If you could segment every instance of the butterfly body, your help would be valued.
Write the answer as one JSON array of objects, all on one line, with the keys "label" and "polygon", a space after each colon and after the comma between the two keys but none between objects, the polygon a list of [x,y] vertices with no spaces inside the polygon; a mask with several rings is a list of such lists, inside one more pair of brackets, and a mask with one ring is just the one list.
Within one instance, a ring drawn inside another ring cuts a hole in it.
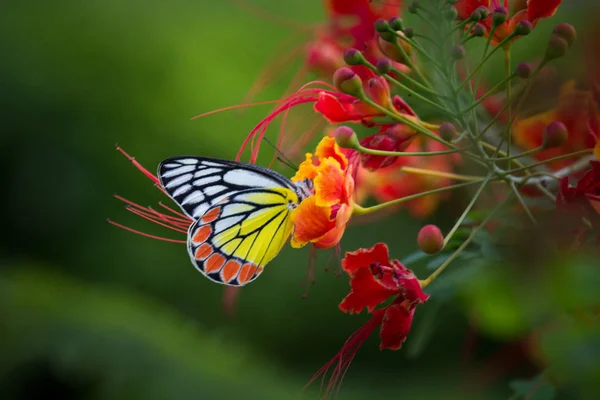
[{"label": "butterfly body", "polygon": [[233,286],[242,286],[252,281],[261,274],[266,264],[277,255],[293,231],[293,224],[289,215],[303,200],[314,192],[311,180],[294,183],[279,173],[259,166],[210,158],[188,156],[171,158],[160,163],[158,176],[162,187],[179,206],[185,214],[194,220],[188,231],[187,248],[192,262],[200,272],[215,282]]}]

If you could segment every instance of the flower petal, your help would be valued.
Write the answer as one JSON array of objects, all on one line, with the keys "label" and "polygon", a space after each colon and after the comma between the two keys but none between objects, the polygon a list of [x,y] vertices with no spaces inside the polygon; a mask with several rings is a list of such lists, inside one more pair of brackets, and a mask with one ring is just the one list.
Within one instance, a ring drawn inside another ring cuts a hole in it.
[{"label": "flower petal", "polygon": [[380,346],[380,350],[387,349],[394,350],[398,350],[406,339],[411,327],[415,308],[409,306],[405,303],[398,304],[392,304],[386,308],[381,327],[380,334],[381,343]]},{"label": "flower petal", "polygon": [[323,159],[317,170],[317,175],[314,180],[315,194],[315,204],[322,207],[332,206],[341,202],[344,192],[344,173],[338,162],[332,158]]},{"label": "flower petal", "polygon": [[305,179],[311,179],[311,180],[315,178],[317,174],[317,167],[313,163],[313,157],[311,153],[306,153],[304,161],[299,165],[298,170],[294,176],[291,180],[293,182],[301,181]]},{"label": "flower petal", "polygon": [[327,136],[322,139],[317,146],[315,154],[320,160],[327,158],[332,158],[336,160],[340,164],[341,169],[345,171],[348,167],[348,160],[340,148],[335,141],[335,138]]},{"label": "flower petal", "polygon": [[491,0],[459,0],[455,5],[458,12],[458,18],[462,20],[469,18],[472,12],[476,10],[480,6],[489,7]]},{"label": "flower petal", "polygon": [[338,244],[342,237],[345,231],[346,226],[352,214],[352,207],[346,204],[342,204],[339,208],[336,214],[335,221],[335,227],[328,232],[314,243],[317,248],[321,248],[323,249],[332,247]]},{"label": "flower petal", "polygon": [[389,254],[387,245],[383,243],[378,243],[370,248],[362,248],[353,252],[347,252],[342,262],[343,269],[352,277],[358,270],[369,267],[372,263],[379,263],[385,265],[389,264]]},{"label": "flower petal", "polygon": [[292,211],[291,218],[294,225],[294,230],[291,242],[292,247],[298,248],[303,246],[310,242],[316,242],[336,226],[335,220],[330,220],[331,211],[330,207],[320,207],[315,204],[315,196],[310,196],[302,201],[298,207]]},{"label": "flower petal", "polygon": [[351,291],[342,301],[339,306],[342,311],[352,313],[358,313],[366,307],[369,313],[378,305],[397,293],[397,291],[387,289],[378,282],[371,273],[370,268],[362,268],[357,270],[351,280]]},{"label": "flower petal", "polygon": [[323,115],[330,123],[334,124],[344,122],[359,122],[361,119],[352,113],[353,105],[346,103],[342,103],[338,98],[327,92],[320,92],[318,99],[315,103],[314,106],[315,111]]},{"label": "flower petal", "polygon": [[540,18],[547,18],[553,16],[557,10],[562,0],[528,0],[527,5],[527,19],[534,25]]}]

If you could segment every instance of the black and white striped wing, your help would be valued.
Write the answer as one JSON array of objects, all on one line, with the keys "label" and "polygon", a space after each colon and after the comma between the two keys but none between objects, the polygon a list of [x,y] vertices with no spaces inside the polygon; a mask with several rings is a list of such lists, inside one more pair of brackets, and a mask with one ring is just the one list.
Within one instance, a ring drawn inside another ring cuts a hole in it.
[{"label": "black and white striped wing", "polygon": [[191,156],[181,156],[167,159],[160,164],[158,170],[158,177],[162,187],[167,193],[181,208],[186,215],[194,219],[201,217],[208,209],[219,201],[245,190],[255,188],[276,188],[281,187],[296,190],[296,186],[287,178],[277,172],[255,165],[225,160]]}]

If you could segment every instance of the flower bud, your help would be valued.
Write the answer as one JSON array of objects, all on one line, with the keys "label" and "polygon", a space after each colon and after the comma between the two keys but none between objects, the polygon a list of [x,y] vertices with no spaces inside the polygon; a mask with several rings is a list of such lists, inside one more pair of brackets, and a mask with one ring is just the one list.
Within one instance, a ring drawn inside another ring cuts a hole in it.
[{"label": "flower bud", "polygon": [[557,147],[563,145],[567,141],[568,137],[568,130],[564,123],[559,121],[555,121],[546,126],[543,132],[543,136],[542,147],[547,148]]},{"label": "flower bud", "polygon": [[457,133],[457,129],[455,125],[449,122],[445,122],[440,125],[439,130],[439,134],[442,139],[448,142],[452,140],[453,140]]},{"label": "flower bud", "polygon": [[466,50],[465,50],[464,46],[460,45],[455,45],[452,49],[452,56],[455,60],[459,60],[463,58],[466,54]]},{"label": "flower bud", "polygon": [[444,18],[445,18],[450,21],[455,21],[458,15],[458,12],[456,8],[457,7],[451,6],[444,11]]},{"label": "flower bud", "polygon": [[354,48],[349,48],[351,49],[346,50],[344,54],[344,61],[349,65],[360,65],[364,62],[364,57],[360,51]]},{"label": "flower bud", "polygon": [[576,32],[575,28],[571,25],[567,23],[559,23],[554,29],[552,33],[566,40],[569,46],[572,46],[576,38]]},{"label": "flower bud", "polygon": [[412,27],[408,27],[404,29],[404,34],[406,38],[411,39],[414,35],[414,29]]},{"label": "flower bud", "polygon": [[369,98],[378,104],[386,108],[392,107],[392,103],[389,85],[384,77],[376,77],[368,80],[366,88]]},{"label": "flower bud", "polygon": [[533,28],[533,26],[530,21],[525,20],[521,20],[517,25],[514,31],[516,35],[521,36],[525,36],[530,34]]},{"label": "flower bud", "polygon": [[528,79],[531,75],[533,71],[533,67],[529,63],[523,62],[518,64],[515,71],[515,75],[520,78],[523,79]]},{"label": "flower bud", "polygon": [[388,22],[391,29],[397,31],[402,31],[404,30],[404,26],[403,21],[401,18],[397,17],[391,17]]},{"label": "flower bud", "polygon": [[483,24],[479,23],[477,23],[474,27],[471,33],[471,35],[477,37],[481,37],[485,35],[487,30],[485,26]]},{"label": "flower bud", "polygon": [[385,57],[378,59],[375,66],[379,74],[384,75],[390,72],[392,68],[392,63],[390,59]]},{"label": "flower bud", "polygon": [[506,22],[509,16],[509,12],[507,8],[503,7],[496,7],[492,15],[493,24],[496,26],[500,25]]},{"label": "flower bud", "polygon": [[336,87],[339,91],[343,93],[352,95],[356,97],[361,97],[362,91],[362,81],[360,77],[351,69],[347,67],[343,67],[336,70],[333,76],[333,82]]},{"label": "flower bud", "polygon": [[444,238],[442,233],[438,227],[434,225],[425,225],[419,232],[417,237],[417,241],[419,249],[428,254],[433,254],[439,252],[443,248],[444,244]]},{"label": "flower bud", "polygon": [[490,15],[490,11],[488,8],[488,7],[483,6],[479,6],[476,10],[476,12],[478,12],[480,16],[480,19],[484,19],[488,17]]},{"label": "flower bud", "polygon": [[382,18],[380,18],[376,20],[374,24],[375,30],[378,32],[388,32],[390,29],[388,21]]},{"label": "flower bud", "polygon": [[559,36],[555,35],[551,37],[551,38],[548,44],[545,55],[546,59],[550,60],[554,59],[559,58],[565,55],[568,49],[569,45],[567,41],[563,38]]},{"label": "flower bud", "polygon": [[344,148],[356,149],[359,145],[359,141],[354,131],[350,127],[344,126],[339,126],[335,131],[334,136],[335,140],[339,147]]},{"label": "flower bud", "polygon": [[480,21],[482,18],[480,11],[477,9],[470,14],[469,20],[474,22],[476,21]]}]

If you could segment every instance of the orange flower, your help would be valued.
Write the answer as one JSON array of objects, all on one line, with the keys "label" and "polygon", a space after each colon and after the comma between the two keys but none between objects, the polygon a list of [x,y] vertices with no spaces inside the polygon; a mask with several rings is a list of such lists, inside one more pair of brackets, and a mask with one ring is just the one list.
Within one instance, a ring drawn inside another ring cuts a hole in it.
[{"label": "orange flower", "polygon": [[[561,88],[559,98],[559,104],[553,109],[521,120],[517,119],[513,127],[513,136],[515,144],[526,150],[538,147],[542,144],[543,132],[547,125],[556,121],[560,121],[567,127],[569,134],[567,141],[561,146],[547,149],[535,154],[535,158],[541,161],[554,157],[595,146],[600,124],[600,110],[591,91],[576,89],[575,82],[571,81],[564,84]],[[566,159],[549,163],[550,168],[559,169],[572,163],[575,159]]]},{"label": "orange flower", "polygon": [[353,166],[337,145],[333,137],[324,137],[316,148],[315,154],[307,153],[305,161],[300,164],[297,174],[291,180],[295,182],[305,179],[313,179],[315,191],[314,195],[307,198],[293,211],[291,217],[295,227],[291,242],[292,246],[298,248],[312,242],[317,248],[329,248],[338,244],[344,232],[346,225],[352,215],[353,203],[354,179],[352,174]]}]

